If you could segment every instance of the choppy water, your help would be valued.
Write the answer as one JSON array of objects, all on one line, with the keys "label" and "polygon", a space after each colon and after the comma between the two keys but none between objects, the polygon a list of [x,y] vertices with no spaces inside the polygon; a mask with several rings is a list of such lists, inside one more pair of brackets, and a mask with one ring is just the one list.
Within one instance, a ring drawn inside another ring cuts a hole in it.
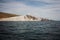
[{"label": "choppy water", "polygon": [[43,22],[36,21],[32,21],[34,22],[30,21],[31,22],[25,21],[18,21],[14,22],[10,21],[12,22],[0,22],[0,40],[60,40],[60,21],[41,21]]}]

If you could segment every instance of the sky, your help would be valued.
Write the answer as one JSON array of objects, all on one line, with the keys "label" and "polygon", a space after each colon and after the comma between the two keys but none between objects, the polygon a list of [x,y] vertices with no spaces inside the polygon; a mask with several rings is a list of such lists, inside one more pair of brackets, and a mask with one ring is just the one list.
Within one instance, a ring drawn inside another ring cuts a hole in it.
[{"label": "sky", "polygon": [[55,20],[59,20],[60,22],[60,0],[0,0],[0,12],[5,12],[14,14],[25,15],[29,14],[35,16],[49,19]]}]

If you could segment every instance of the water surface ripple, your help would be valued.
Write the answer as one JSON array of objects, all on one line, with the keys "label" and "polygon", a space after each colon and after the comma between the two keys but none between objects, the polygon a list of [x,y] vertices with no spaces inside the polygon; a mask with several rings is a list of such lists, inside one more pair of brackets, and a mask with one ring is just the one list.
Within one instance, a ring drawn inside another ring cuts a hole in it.
[{"label": "water surface ripple", "polygon": [[17,21],[13,22],[15,21],[9,21],[11,22],[7,21],[9,22],[6,21],[4,22],[0,22],[0,40],[60,40],[60,21]]}]

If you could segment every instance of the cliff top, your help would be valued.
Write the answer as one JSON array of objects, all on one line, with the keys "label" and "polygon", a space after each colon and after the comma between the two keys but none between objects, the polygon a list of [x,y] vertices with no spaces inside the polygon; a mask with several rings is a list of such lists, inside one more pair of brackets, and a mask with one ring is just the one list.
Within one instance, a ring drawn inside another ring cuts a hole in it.
[{"label": "cliff top", "polygon": [[2,18],[6,18],[10,17],[19,16],[15,14],[3,13],[5,12],[0,12],[0,20]]}]

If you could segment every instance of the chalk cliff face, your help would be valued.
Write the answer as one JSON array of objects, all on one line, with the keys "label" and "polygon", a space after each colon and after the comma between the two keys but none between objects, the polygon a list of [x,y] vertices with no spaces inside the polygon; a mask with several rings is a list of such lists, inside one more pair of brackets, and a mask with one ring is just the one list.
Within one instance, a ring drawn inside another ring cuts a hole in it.
[{"label": "chalk cliff face", "polygon": [[0,19],[0,21],[46,21],[48,19],[39,18],[29,15],[25,15],[27,16],[17,16],[8,18],[4,18]]},{"label": "chalk cliff face", "polygon": [[[0,19],[0,21],[45,21],[49,19],[40,18],[29,15],[21,16],[16,16],[15,14],[15,16],[3,18]],[[8,16],[9,16],[9,15],[8,14]]]}]

